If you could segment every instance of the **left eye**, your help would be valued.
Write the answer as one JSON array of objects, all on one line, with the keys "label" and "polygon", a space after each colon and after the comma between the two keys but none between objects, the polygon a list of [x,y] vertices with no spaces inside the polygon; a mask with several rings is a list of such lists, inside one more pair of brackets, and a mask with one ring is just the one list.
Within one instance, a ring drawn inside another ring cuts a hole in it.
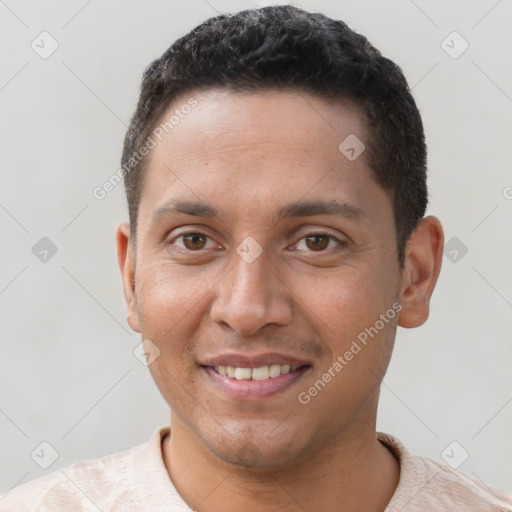
[{"label": "left eye", "polygon": [[341,242],[334,237],[330,235],[318,233],[316,234],[310,234],[304,237],[296,244],[296,248],[300,250],[309,250],[315,252],[321,252],[332,248],[336,246],[342,245]]}]

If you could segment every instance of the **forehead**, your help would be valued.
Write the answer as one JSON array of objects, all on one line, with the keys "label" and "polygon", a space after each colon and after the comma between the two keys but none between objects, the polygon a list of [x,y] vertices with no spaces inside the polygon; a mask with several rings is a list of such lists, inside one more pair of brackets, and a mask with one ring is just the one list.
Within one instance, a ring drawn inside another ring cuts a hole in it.
[{"label": "forehead", "polygon": [[[204,92],[193,92],[176,99],[161,118],[161,126],[172,118],[174,122],[148,156],[144,189],[141,195],[141,210],[154,210],[173,199],[216,201],[231,207],[245,207],[245,211],[278,210],[280,203],[287,204],[308,195],[311,200],[317,196],[330,197],[342,202],[349,198],[351,203],[359,201],[379,187],[376,183],[366,161],[364,150],[358,158],[344,150],[353,148],[358,153],[364,146],[365,134],[363,121],[358,111],[352,106],[327,101],[314,96],[296,92],[269,91],[250,93],[235,93],[224,90],[211,90]],[[194,108],[183,108],[191,103]]]},{"label": "forehead", "polygon": [[[163,137],[161,148],[166,147],[168,154],[178,164],[191,158],[195,161],[216,158],[223,158],[230,161],[246,158],[247,153],[263,158],[271,154],[276,145],[290,157],[304,159],[336,160],[340,157],[339,144],[349,136],[356,136],[360,139],[366,139],[360,114],[354,107],[340,103],[335,103],[304,93],[269,90],[249,93],[232,92],[225,89],[212,89],[207,91],[180,97],[171,104],[161,119],[163,123],[172,118],[175,124]],[[196,106],[192,109],[186,108],[192,97]],[[150,160],[162,151],[154,151],[150,156]]]}]

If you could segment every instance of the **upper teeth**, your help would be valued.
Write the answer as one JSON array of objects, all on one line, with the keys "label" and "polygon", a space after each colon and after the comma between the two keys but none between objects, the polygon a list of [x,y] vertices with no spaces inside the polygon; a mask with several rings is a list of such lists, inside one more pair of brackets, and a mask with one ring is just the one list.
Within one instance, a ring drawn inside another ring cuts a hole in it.
[{"label": "upper teeth", "polygon": [[223,375],[239,380],[264,380],[286,374],[299,368],[299,365],[289,366],[291,365],[271,365],[269,366],[264,366],[256,368],[244,368],[228,366],[215,366],[213,370]]}]

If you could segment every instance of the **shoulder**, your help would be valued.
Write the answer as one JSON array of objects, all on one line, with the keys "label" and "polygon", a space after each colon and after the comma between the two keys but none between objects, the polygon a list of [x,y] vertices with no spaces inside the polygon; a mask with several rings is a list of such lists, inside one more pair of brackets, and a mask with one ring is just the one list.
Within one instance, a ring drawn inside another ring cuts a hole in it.
[{"label": "shoulder", "polygon": [[391,450],[400,462],[400,478],[398,486],[386,512],[394,512],[402,509],[413,512],[440,510],[483,512],[512,512],[512,498],[504,493],[487,485],[483,482],[449,466],[424,457],[410,454],[397,438],[386,434],[378,433],[378,439]]},{"label": "shoulder", "polygon": [[144,510],[140,504],[144,502],[149,480],[162,479],[169,487],[168,491],[172,491],[161,456],[160,445],[161,437],[167,429],[161,429],[152,436],[149,442],[126,451],[91,460],[80,462],[15,488],[0,498],[0,512],[36,511],[103,510],[114,510],[123,503],[133,505],[126,510]]}]

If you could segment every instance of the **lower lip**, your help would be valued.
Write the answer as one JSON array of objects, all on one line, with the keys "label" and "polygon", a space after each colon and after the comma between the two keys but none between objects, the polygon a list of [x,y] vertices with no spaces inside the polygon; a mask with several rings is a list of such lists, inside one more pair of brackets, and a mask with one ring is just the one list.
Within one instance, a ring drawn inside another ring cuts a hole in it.
[{"label": "lower lip", "polygon": [[304,366],[290,373],[260,381],[256,380],[239,380],[225,376],[217,372],[212,367],[201,367],[204,372],[213,384],[222,390],[229,398],[244,400],[253,400],[270,397],[285,390],[302,378],[305,373],[309,370],[309,366]]}]

